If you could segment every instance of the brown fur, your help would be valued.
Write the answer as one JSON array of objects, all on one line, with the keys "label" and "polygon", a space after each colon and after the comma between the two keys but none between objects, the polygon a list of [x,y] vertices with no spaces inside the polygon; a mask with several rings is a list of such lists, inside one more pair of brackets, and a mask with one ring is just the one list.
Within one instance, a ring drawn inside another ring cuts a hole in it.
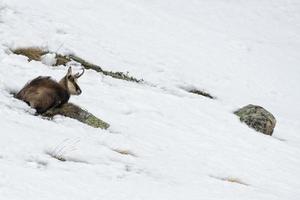
[{"label": "brown fur", "polygon": [[[77,95],[81,94],[81,90],[77,84],[75,80],[81,76],[75,76],[71,74],[71,68],[69,68],[67,75],[62,78],[58,83],[50,77],[46,77],[40,76],[34,79],[28,83],[17,93],[16,98],[20,99],[27,103],[31,107],[36,109],[37,113],[41,114],[45,112],[51,108],[58,107],[65,103],[69,100],[71,94]],[[72,90],[69,89],[72,88]]]}]

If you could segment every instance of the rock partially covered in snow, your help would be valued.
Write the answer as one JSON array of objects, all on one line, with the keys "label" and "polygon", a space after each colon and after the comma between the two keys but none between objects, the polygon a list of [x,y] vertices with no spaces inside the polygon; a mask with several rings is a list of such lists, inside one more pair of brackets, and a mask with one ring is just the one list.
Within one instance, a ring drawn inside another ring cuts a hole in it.
[{"label": "rock partially covered in snow", "polygon": [[267,135],[272,135],[274,129],[276,124],[276,120],[274,116],[272,114],[262,107],[255,105],[250,104],[246,106],[241,108],[234,112],[237,116],[239,116],[241,121],[244,122],[250,127],[256,130],[257,131]]},{"label": "rock partially covered in snow", "polygon": [[54,53],[48,53],[44,55],[41,57],[41,62],[46,65],[52,66],[56,64],[57,60],[56,58],[56,54]]}]

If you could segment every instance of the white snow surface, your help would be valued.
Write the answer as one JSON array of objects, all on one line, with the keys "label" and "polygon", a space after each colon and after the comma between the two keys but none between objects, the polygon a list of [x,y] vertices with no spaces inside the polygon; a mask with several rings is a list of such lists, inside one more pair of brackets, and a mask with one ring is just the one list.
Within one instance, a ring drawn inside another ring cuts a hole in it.
[{"label": "white snow surface", "polygon": [[[118,0],[0,0],[0,199],[7,200],[149,200],[200,200],[238,199],[243,200],[296,200],[300,199],[300,55],[300,1],[296,0],[130,0]],[[13,98],[10,92],[19,90],[28,81],[40,75],[48,75],[58,80],[66,73],[66,66],[52,67],[47,65],[53,58],[47,58],[45,62],[27,61],[26,57],[11,53],[10,48],[36,46],[63,54],[73,53],[108,70],[128,72],[133,76],[144,79],[146,83],[140,84],[114,79],[89,70],[78,80],[83,93],[79,96],[72,96],[70,100],[112,125],[108,130],[95,129],[70,118],[58,117],[50,121],[34,115],[35,111],[23,102]],[[241,123],[232,111],[251,103],[262,106],[274,114],[278,122],[272,137],[258,133]],[[195,88],[205,90],[218,98],[214,100],[186,92],[184,88]],[[65,158],[65,163],[50,156],[49,152]],[[130,155],[119,154],[114,150],[129,151]]]}]

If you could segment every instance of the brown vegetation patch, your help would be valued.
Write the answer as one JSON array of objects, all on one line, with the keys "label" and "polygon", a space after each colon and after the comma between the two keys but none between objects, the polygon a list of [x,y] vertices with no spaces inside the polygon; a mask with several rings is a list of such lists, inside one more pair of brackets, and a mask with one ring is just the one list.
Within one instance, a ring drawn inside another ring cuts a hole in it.
[{"label": "brown vegetation patch", "polygon": [[92,114],[76,105],[71,103],[66,103],[61,106],[62,107],[57,108],[53,108],[44,113],[43,112],[43,116],[48,118],[52,118],[56,115],[60,115],[71,118],[75,119],[92,127],[97,128],[105,129],[109,128],[110,125],[102,120],[98,118]]},{"label": "brown vegetation patch", "polygon": [[67,63],[71,61],[71,59],[66,56],[64,56],[60,54],[56,54],[56,58],[55,56],[56,60],[56,62],[55,66],[64,65],[65,67]]},{"label": "brown vegetation patch", "polygon": [[210,176],[211,177],[219,180],[228,182],[233,183],[239,184],[247,186],[248,186],[250,185],[246,183],[237,178],[231,177],[224,177]]},{"label": "brown vegetation patch", "polygon": [[100,66],[93,64],[77,56],[73,55],[69,55],[68,57],[73,60],[81,64],[86,69],[91,69],[95,71],[99,72],[107,76],[111,76],[113,78],[129,81],[135,82],[139,83],[143,81],[143,79],[138,79],[133,77],[128,74],[128,71],[126,74],[123,72],[115,72],[103,70]]},{"label": "brown vegetation patch", "polygon": [[111,77],[117,79],[134,82],[138,83],[143,82],[143,79],[138,79],[129,75],[129,73],[108,71],[103,69],[99,66],[91,63],[75,55],[62,55],[55,52],[53,52],[47,51],[37,47],[30,47],[26,48],[19,48],[11,51],[14,53],[18,55],[23,55],[27,57],[30,62],[32,60],[41,61],[41,56],[42,56],[48,53],[55,53],[56,62],[53,66],[66,65],[69,61],[74,61],[79,63],[86,69],[90,69],[103,74]]},{"label": "brown vegetation patch", "polygon": [[26,48],[19,48],[11,51],[15,54],[19,55],[23,55],[29,58],[27,59],[30,61],[32,60],[39,61],[41,60],[41,56],[42,56],[48,53],[48,51],[46,51],[40,48],[36,47],[30,47]]},{"label": "brown vegetation patch", "polygon": [[191,90],[186,90],[190,93],[191,93],[203,96],[211,99],[215,99],[216,97],[213,96],[207,92],[203,91],[204,90],[194,89],[189,89]]},{"label": "brown vegetation patch", "polygon": [[129,150],[115,149],[111,149],[114,151],[120,154],[125,155],[129,155],[135,157],[137,157],[136,154],[135,154]]}]

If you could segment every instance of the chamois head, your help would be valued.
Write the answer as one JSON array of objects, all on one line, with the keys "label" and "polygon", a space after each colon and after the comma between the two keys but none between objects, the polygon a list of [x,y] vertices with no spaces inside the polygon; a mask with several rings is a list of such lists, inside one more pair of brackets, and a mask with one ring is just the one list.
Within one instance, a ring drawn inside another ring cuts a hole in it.
[{"label": "chamois head", "polygon": [[82,68],[82,72],[80,73],[72,74],[72,69],[70,66],[69,68],[66,75],[61,79],[60,84],[66,88],[69,93],[69,94],[74,95],[80,95],[82,92],[80,88],[77,83],[77,79],[83,75],[84,73],[84,68]]}]

